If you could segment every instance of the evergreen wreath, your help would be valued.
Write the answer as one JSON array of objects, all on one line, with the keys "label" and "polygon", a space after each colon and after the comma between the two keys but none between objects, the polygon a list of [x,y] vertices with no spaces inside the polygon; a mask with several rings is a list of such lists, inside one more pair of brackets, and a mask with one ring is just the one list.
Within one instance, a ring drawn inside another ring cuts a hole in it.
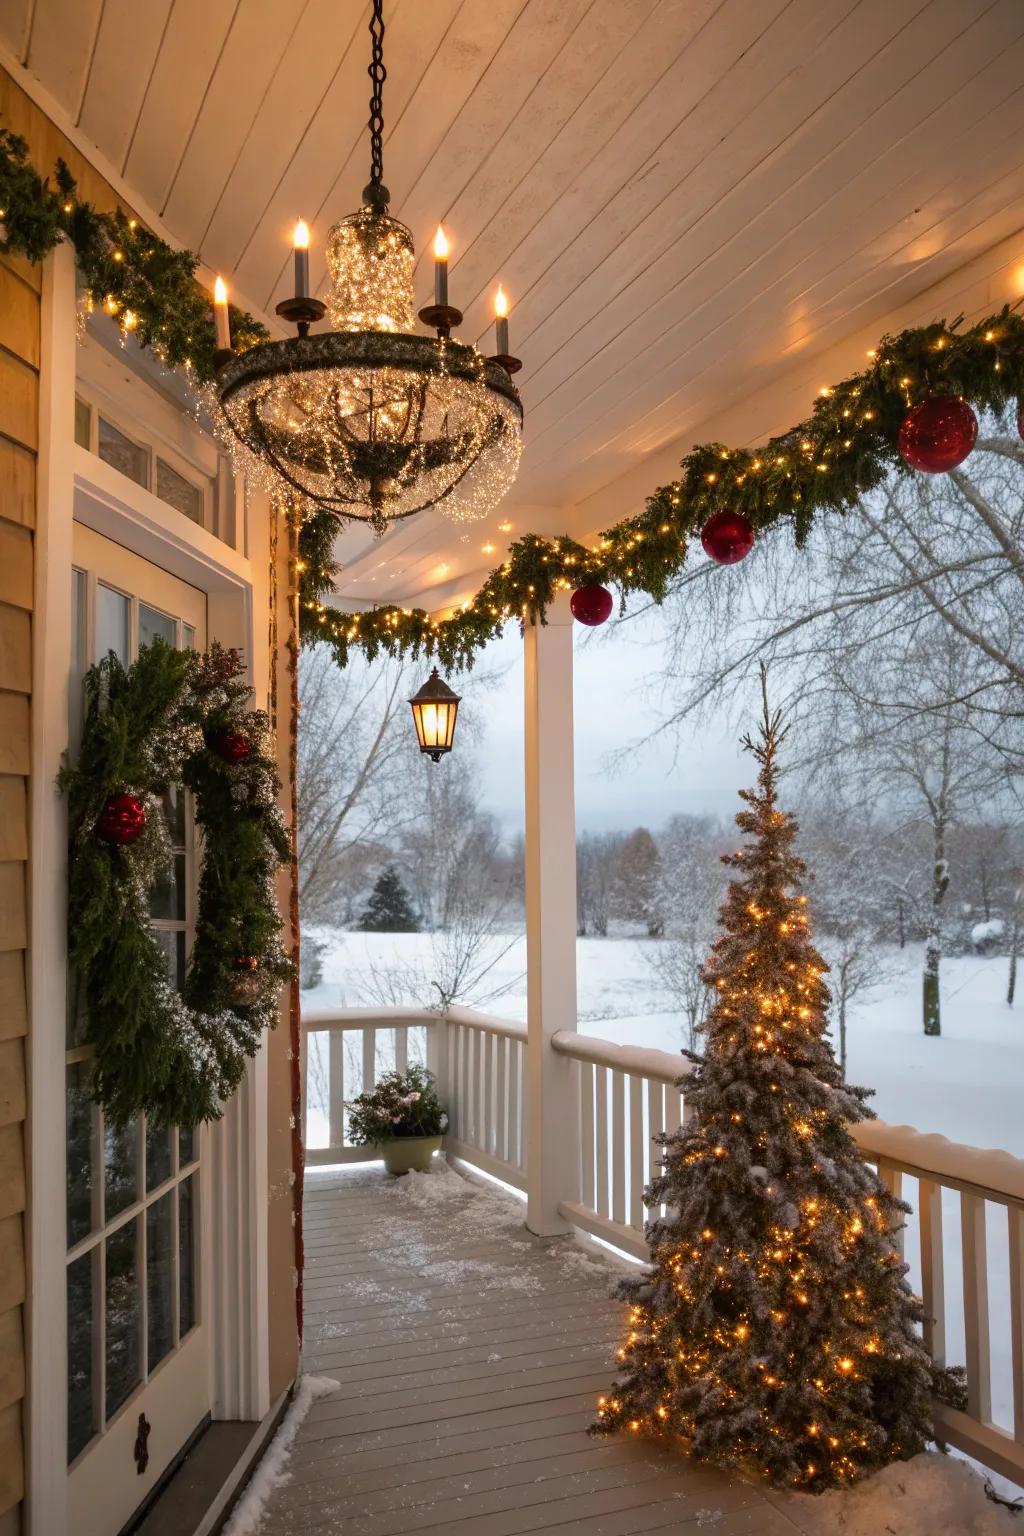
[{"label": "evergreen wreath", "polygon": [[[85,1003],[85,1042],[95,1047],[92,1092],[112,1123],[122,1125],[141,1109],[157,1122],[187,1127],[218,1117],[259,1045],[262,1031],[276,1023],[277,990],[292,970],[282,948],[272,877],[290,855],[289,835],[277,804],[279,786],[266,714],[250,709],[251,693],[237,652],[214,645],[206,655],[176,650],[157,638],[126,668],[112,652],[85,677],[86,717],[77,763],[66,760],[58,781],[69,805],[69,961]],[[154,884],[173,875],[173,865],[164,796],[173,785],[191,791],[203,854],[194,942],[182,993],[171,984],[165,954],[151,927],[149,901]],[[135,815],[129,841],[110,842],[110,808],[128,803]]]}]

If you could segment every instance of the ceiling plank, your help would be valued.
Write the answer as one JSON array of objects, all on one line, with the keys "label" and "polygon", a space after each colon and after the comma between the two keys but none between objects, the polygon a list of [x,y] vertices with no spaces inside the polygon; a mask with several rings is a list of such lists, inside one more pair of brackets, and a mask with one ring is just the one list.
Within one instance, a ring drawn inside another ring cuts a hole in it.
[{"label": "ceiling plank", "polygon": [[0,6],[0,38],[19,64],[24,64],[28,54],[33,10],[33,0],[4,0],[4,4]]},{"label": "ceiling plank", "polygon": [[92,64],[82,104],[80,127],[121,174],[164,34],[173,0],[151,0],[143,7],[134,0],[105,0]]},{"label": "ceiling plank", "polygon": [[[191,247],[200,248],[219,200],[232,175],[284,56],[297,42],[300,48],[304,40],[295,34],[307,8],[307,0],[246,0],[231,28],[167,198],[165,217]],[[317,33],[319,45],[332,55],[336,46],[345,47],[344,29],[332,37]],[[237,81],[246,80],[245,98],[240,101]]]},{"label": "ceiling plank", "polygon": [[125,177],[141,191],[147,202],[162,214],[178,166],[185,153],[212,75],[242,0],[174,0],[125,163]]},{"label": "ceiling plank", "polygon": [[54,4],[52,0],[39,0],[33,13],[27,63],[30,71],[39,77],[73,122],[77,122],[96,37],[103,0],[78,0],[72,8]]}]

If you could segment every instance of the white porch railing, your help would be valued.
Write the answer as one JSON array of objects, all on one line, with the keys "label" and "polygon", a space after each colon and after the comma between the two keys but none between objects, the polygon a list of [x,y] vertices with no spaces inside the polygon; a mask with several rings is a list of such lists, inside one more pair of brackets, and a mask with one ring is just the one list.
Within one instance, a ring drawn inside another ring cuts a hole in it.
[{"label": "white porch railing", "polygon": [[[911,1282],[925,1304],[924,1340],[937,1364],[965,1364],[969,1399],[966,1412],[935,1404],[936,1432],[949,1443],[1017,1482],[1024,1482],[1024,1160],[869,1120],[855,1127],[857,1143],[891,1189],[914,1207],[904,1237]],[[524,1191],[529,1187],[526,1085],[526,1025],[455,1007],[446,1017],[416,1009],[326,1010],[303,1015],[304,1092],[308,1098],[311,1060],[315,1062],[325,1145],[309,1145],[306,1097],[303,1108],[309,1163],[363,1161],[368,1153],[347,1142],[344,1101],[374,1084],[383,1073],[418,1058],[433,1070],[450,1115],[446,1152]],[[643,1190],[660,1155],[652,1139],[660,1130],[674,1131],[686,1116],[685,1091],[678,1083],[692,1070],[683,1058],[662,1051],[623,1046],[565,1031],[551,1037],[552,1049],[574,1061],[580,1132],[578,1165],[565,1171],[566,1198],[558,1206],[566,1221],[640,1259],[645,1258]]]}]

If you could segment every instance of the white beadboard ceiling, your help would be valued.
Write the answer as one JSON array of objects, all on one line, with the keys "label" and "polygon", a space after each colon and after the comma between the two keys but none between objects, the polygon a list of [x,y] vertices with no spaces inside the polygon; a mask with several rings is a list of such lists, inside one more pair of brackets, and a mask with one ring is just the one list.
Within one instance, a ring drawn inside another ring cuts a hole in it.
[{"label": "white beadboard ceiling", "polygon": [[[515,491],[486,524],[463,528],[431,515],[398,526],[380,543],[357,528],[339,540],[346,597],[437,601],[465,590],[519,531],[586,531],[634,509],[686,448],[758,395],[787,400],[812,359],[854,365],[873,326],[902,324],[965,269],[981,271],[969,293],[982,307],[1024,257],[1024,6],[1021,0],[387,0],[385,173],[394,212],[411,226],[418,246],[417,297],[428,299],[431,231],[442,218],[453,242],[451,293],[466,315],[462,336],[489,347],[489,301],[499,277],[512,298],[511,328],[527,415],[525,461]],[[367,177],[368,5],[356,0],[0,0],[0,40],[9,66],[153,220],[229,279],[240,298],[266,315],[289,288],[289,228],[301,213],[321,243],[331,221],[355,207]],[[323,281],[323,258],[313,252],[313,281]]]}]

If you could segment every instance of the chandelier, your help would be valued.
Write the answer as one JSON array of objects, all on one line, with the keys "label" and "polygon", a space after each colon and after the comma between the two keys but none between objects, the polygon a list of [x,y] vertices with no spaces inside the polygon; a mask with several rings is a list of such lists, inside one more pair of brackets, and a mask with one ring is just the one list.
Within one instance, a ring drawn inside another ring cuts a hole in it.
[{"label": "chandelier", "polygon": [[[419,311],[419,318],[435,335],[413,334],[413,238],[408,228],[388,213],[390,193],[383,183],[383,0],[373,0],[371,22],[370,180],[363,192],[363,205],[333,226],[325,246],[329,283],[326,304],[308,293],[308,228],[300,219],[294,234],[295,296],[277,305],[277,313],[298,329],[295,338],[256,345],[237,355],[230,348],[226,290],[219,278],[215,304],[219,344],[216,386],[219,430],[242,468],[269,491],[352,520],[368,522],[379,535],[393,522],[438,505],[452,520],[467,521],[486,516],[514,483],[521,450],[523,409],[511,375],[522,366],[509,352],[507,306],[498,287],[496,355],[489,357],[450,336],[464,317],[448,303],[447,246],[440,226],[434,248],[435,302]],[[333,329],[310,335],[310,327],[328,313]]]}]

